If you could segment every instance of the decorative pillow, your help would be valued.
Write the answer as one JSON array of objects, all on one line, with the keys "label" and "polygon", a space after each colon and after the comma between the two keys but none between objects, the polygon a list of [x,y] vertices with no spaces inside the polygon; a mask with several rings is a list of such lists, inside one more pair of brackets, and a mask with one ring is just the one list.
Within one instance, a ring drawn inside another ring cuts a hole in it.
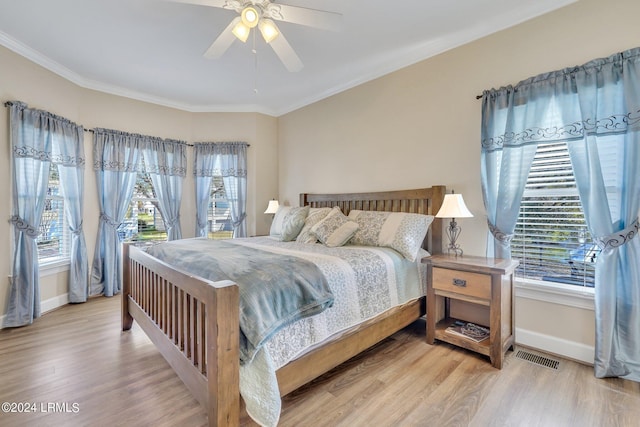
[{"label": "decorative pillow", "polygon": [[351,221],[340,211],[339,207],[334,207],[325,218],[320,221],[311,228],[311,233],[315,235],[320,242],[329,247],[336,247],[344,245],[354,234],[358,228],[358,223]]},{"label": "decorative pillow", "polygon": [[348,218],[358,223],[359,227],[349,244],[357,245],[387,247],[393,248],[409,260],[415,261],[430,225],[433,221],[434,217],[430,215],[407,213],[351,210]]},{"label": "decorative pillow", "polygon": [[280,206],[275,215],[270,230],[270,235],[277,238],[281,241],[290,241],[295,240],[305,223],[305,220],[309,212],[309,206],[301,207]]},{"label": "decorative pillow", "polygon": [[304,226],[296,238],[296,242],[303,243],[317,243],[317,239],[315,235],[311,233],[311,228],[316,224],[327,216],[331,212],[332,208],[326,207],[324,208],[310,208],[309,213],[305,220]]}]

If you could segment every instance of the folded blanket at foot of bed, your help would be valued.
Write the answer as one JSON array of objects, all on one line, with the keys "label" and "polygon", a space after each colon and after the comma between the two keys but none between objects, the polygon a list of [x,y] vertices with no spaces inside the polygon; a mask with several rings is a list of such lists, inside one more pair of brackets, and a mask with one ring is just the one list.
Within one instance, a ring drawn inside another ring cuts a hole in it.
[{"label": "folded blanket at foot of bed", "polygon": [[163,243],[148,248],[149,254],[174,266],[211,281],[230,280],[238,284],[240,300],[240,363],[244,364],[252,360],[256,352],[268,338],[280,328],[289,323],[319,313],[333,304],[334,298],[320,269],[312,263],[296,257],[264,251],[223,241],[198,238],[180,240]]}]

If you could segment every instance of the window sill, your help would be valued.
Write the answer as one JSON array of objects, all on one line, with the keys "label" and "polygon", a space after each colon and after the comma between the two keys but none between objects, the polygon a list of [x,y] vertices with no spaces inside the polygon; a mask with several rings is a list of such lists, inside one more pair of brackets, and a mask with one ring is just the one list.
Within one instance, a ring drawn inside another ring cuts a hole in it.
[{"label": "window sill", "polygon": [[40,261],[39,270],[40,276],[44,277],[57,274],[62,272],[69,271],[70,267],[70,258],[51,258],[49,259]]},{"label": "window sill", "polygon": [[594,299],[594,289],[571,285],[528,279],[517,278],[515,281],[515,293],[516,297],[530,299],[564,305],[589,310],[595,310]]}]

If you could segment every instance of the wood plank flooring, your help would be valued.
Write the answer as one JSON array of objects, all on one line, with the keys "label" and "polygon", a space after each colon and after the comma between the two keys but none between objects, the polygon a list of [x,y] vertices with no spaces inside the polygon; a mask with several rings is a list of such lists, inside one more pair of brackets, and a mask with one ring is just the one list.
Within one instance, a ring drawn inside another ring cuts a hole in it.
[{"label": "wood plank flooring", "polygon": [[[425,343],[424,322],[418,321],[366,352],[284,398],[280,426],[501,426],[638,426],[640,422],[640,383],[617,379],[595,379],[592,367],[561,359],[559,369],[555,370],[526,361],[509,352],[502,370],[493,369],[486,358],[442,343],[431,346]],[[120,331],[119,297],[94,299],[85,304],[69,305],[41,317],[31,326],[0,331],[0,402],[30,403],[31,413],[0,413],[0,426],[175,426],[186,427],[206,425],[206,414],[137,325],[127,334]],[[257,425],[244,416],[242,425]]]}]

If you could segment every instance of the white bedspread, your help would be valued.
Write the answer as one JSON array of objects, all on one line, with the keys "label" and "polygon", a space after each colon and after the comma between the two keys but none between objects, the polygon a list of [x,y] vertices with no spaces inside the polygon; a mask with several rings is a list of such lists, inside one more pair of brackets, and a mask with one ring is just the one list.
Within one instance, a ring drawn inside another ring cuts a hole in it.
[{"label": "white bedspread", "polygon": [[324,274],[335,297],[334,306],[319,314],[297,321],[282,328],[263,346],[251,363],[240,366],[240,388],[248,413],[255,421],[264,426],[277,426],[280,413],[281,403],[275,371],[333,335],[350,328],[379,314],[388,309],[425,295],[425,268],[419,261],[415,263],[408,261],[393,249],[373,247],[349,246],[329,248],[319,244],[305,244],[293,242],[281,242],[269,237],[233,239],[233,243],[303,258],[316,264]]}]

